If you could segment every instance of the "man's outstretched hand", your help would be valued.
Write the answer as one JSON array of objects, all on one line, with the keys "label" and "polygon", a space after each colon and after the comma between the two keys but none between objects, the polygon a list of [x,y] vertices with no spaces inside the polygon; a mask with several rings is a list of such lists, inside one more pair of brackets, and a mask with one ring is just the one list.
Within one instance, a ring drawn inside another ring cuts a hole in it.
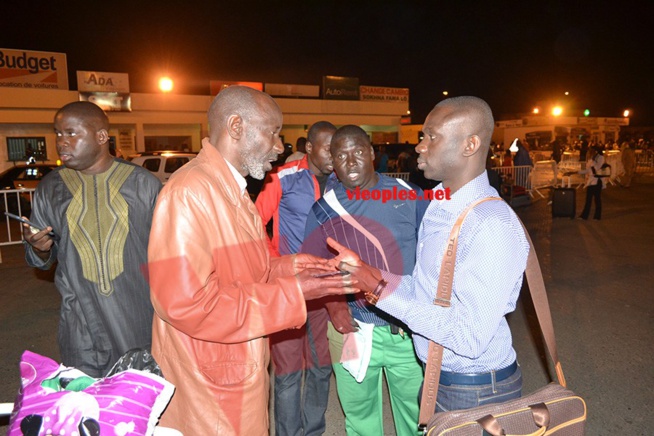
[{"label": "man's outstretched hand", "polygon": [[335,271],[337,270],[333,265],[332,261],[311,254],[303,253],[298,253],[294,255],[293,264],[294,274],[298,274],[305,269],[312,268],[319,269],[324,272]]},{"label": "man's outstretched hand", "polygon": [[369,265],[362,261],[358,254],[334,240],[332,237],[327,237],[327,244],[339,253],[332,261],[339,270],[346,271],[350,273],[352,277],[356,282],[359,289],[365,292],[371,292],[376,289],[382,277],[380,270]]},{"label": "man's outstretched hand", "polygon": [[350,274],[342,275],[320,276],[325,274],[325,270],[314,268],[307,268],[296,274],[301,289],[304,295],[305,300],[311,300],[333,295],[340,295],[357,293],[361,290],[354,286],[358,283]]}]

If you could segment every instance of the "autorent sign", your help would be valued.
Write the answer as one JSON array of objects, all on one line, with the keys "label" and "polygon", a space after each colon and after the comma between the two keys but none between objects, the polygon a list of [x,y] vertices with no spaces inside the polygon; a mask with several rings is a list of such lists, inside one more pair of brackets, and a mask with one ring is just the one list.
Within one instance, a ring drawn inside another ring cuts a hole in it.
[{"label": "autorent sign", "polygon": [[62,53],[17,50],[13,49],[0,49],[0,87],[10,87],[30,89],[58,89],[69,90],[66,58],[66,54]]},{"label": "autorent sign", "polygon": [[399,102],[409,102],[409,88],[402,88],[382,87],[368,86],[360,85],[360,100],[365,101]]},{"label": "autorent sign", "polygon": [[323,76],[323,82],[322,91],[323,99],[350,100],[359,100],[359,79],[354,77],[328,76]]}]

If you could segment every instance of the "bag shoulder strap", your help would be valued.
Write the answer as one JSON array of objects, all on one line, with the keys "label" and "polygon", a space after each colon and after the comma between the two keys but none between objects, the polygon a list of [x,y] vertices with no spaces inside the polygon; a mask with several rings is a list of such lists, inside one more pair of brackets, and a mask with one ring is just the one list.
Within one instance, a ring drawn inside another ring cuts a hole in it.
[{"label": "bag shoulder strap", "polygon": [[[518,217],[530,246],[527,262],[526,273],[527,280],[540,327],[551,358],[554,363],[558,381],[562,386],[566,387],[566,383],[561,365],[558,356],[550,310],[542,274],[533,243],[522,221]],[[473,208],[486,201],[504,201],[498,197],[487,197],[474,202],[465,209],[457,219],[450,233],[441,266],[436,299],[434,304],[449,308],[454,275],[454,270],[459,232],[466,217]],[[429,419],[433,414],[435,409],[444,347],[430,340],[420,409],[419,428],[424,429]]]}]

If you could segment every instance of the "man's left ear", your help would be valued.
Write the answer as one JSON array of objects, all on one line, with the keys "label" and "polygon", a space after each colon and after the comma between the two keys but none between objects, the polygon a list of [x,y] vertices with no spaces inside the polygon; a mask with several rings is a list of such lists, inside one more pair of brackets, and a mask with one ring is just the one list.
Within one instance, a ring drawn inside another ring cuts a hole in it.
[{"label": "man's left ear", "polygon": [[96,132],[96,137],[98,141],[99,144],[105,144],[109,139],[109,135],[106,129],[100,129],[100,130]]},{"label": "man's left ear", "polygon": [[465,146],[463,156],[469,157],[477,153],[481,148],[481,141],[478,135],[472,135],[467,138]]}]

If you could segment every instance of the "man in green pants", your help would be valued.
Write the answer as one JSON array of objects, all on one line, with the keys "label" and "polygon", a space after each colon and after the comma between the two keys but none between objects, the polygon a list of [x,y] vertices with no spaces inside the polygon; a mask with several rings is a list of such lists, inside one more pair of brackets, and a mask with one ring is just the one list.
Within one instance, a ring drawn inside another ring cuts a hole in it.
[{"label": "man in green pants", "polygon": [[[339,128],[331,139],[331,151],[334,169],[340,182],[313,205],[308,217],[302,251],[329,258],[334,256],[327,248],[326,239],[330,237],[358,253],[365,261],[382,269],[410,275],[415,263],[417,231],[428,202],[421,200],[423,191],[401,180],[388,177],[375,172],[373,163],[374,153],[366,132],[357,126],[350,125]],[[346,430],[348,435],[366,435],[375,436],[384,434],[382,411],[382,371],[386,376],[397,435],[416,435],[418,427],[418,393],[423,377],[422,369],[417,360],[409,332],[396,320],[368,304],[360,293],[356,298],[334,297],[326,304],[331,320],[328,333],[331,354],[339,398],[346,417]]]}]

